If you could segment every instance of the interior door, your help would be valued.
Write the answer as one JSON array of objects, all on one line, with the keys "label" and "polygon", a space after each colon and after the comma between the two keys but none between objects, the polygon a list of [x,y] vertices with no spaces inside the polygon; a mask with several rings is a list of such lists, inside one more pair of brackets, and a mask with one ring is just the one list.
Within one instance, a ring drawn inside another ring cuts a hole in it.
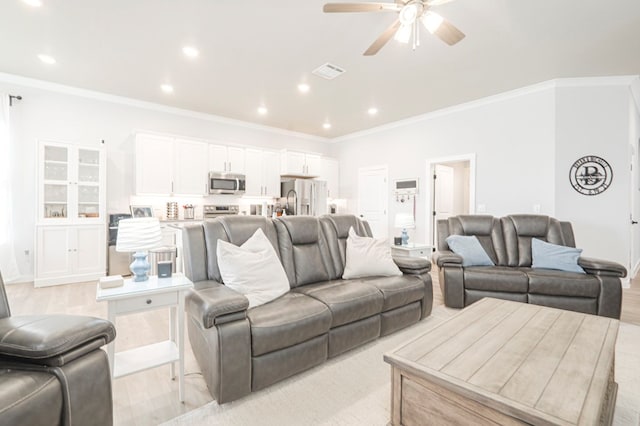
[{"label": "interior door", "polygon": [[374,237],[377,238],[386,238],[388,235],[388,212],[387,208],[388,200],[388,170],[386,166],[373,168],[363,168],[359,169],[358,180],[358,215],[369,223]]},{"label": "interior door", "polygon": [[453,215],[454,199],[454,171],[452,167],[436,163],[435,168],[433,190],[434,204],[433,220],[434,238],[432,242],[433,246],[437,247],[437,221],[441,219],[445,219]]}]

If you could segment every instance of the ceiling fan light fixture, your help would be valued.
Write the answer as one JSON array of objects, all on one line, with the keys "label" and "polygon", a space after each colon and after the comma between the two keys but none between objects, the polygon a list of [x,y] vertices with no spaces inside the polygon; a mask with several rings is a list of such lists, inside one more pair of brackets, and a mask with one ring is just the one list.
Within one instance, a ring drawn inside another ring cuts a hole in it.
[{"label": "ceiling fan light fixture", "polygon": [[419,10],[422,6],[418,3],[411,3],[406,5],[400,10],[399,15],[399,19],[402,25],[412,25],[420,14],[421,10]]},{"label": "ceiling fan light fixture", "polygon": [[442,24],[444,20],[444,18],[438,14],[430,11],[426,11],[421,19],[423,24],[428,31],[432,34],[434,34]]},{"label": "ceiling fan light fixture", "polygon": [[399,42],[404,43],[408,43],[411,37],[412,33],[412,26],[411,24],[407,25],[402,24],[394,36],[394,39]]}]

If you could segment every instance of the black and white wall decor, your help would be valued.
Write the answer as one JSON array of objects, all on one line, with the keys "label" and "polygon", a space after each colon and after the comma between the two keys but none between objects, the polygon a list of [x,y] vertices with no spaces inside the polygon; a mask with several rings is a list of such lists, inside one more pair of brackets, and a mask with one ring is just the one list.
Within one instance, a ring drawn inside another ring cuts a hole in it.
[{"label": "black and white wall decor", "polygon": [[577,192],[584,195],[591,196],[600,194],[610,187],[613,177],[612,169],[608,162],[600,157],[592,155],[588,155],[580,158],[574,162],[570,169],[569,178],[571,185]]}]

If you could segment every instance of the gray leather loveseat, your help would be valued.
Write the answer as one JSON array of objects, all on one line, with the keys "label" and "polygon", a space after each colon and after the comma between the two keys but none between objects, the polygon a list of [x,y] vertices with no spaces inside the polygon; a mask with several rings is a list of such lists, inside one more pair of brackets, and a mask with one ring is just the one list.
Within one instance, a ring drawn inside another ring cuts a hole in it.
[{"label": "gray leather loveseat", "polygon": [[[321,217],[298,216],[273,219],[255,216],[232,216],[219,218],[200,225],[187,226],[183,232],[185,273],[194,283],[194,289],[187,295],[188,333],[193,350],[212,396],[220,403],[232,401],[321,363],[348,350],[412,324],[429,315],[432,308],[432,283],[429,275],[430,261],[421,258],[393,259],[403,272],[403,276],[375,277],[346,280],[341,279],[345,264],[345,245],[350,226],[361,236],[370,236],[368,225],[352,215],[333,215]],[[223,240],[241,246],[258,228],[262,229],[275,249],[287,275],[291,290],[282,296],[263,305],[248,309],[248,298],[222,284],[216,256],[217,240]]]},{"label": "gray leather loveseat", "polygon": [[115,339],[115,327],[108,320],[76,315],[37,315],[11,316],[2,278],[0,276],[0,425],[90,425],[107,426],[113,424],[111,379],[107,355],[99,348]]},{"label": "gray leather loveseat", "polygon": [[[484,215],[463,215],[437,221],[438,249],[432,258],[439,268],[439,280],[446,307],[462,308],[484,297],[500,298],[616,318],[620,318],[622,297],[621,278],[626,277],[626,270],[622,265],[612,262],[580,257],[578,263],[586,273],[532,268],[532,237],[554,244],[575,247],[574,235],[571,224],[543,215],[511,215],[501,218]],[[451,251],[446,241],[449,235],[476,236],[495,266],[462,266],[462,258]]]}]

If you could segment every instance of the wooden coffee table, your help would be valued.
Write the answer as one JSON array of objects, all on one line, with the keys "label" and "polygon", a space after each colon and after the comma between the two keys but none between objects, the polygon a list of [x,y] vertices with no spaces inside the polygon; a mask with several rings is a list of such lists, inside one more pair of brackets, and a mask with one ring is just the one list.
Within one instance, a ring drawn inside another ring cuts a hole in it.
[{"label": "wooden coffee table", "polygon": [[617,390],[614,378],[614,352],[619,320],[528,304],[486,298],[475,303],[423,335],[383,357],[391,365],[392,381],[391,424],[396,425],[467,425],[524,424],[547,425],[611,425]]}]

